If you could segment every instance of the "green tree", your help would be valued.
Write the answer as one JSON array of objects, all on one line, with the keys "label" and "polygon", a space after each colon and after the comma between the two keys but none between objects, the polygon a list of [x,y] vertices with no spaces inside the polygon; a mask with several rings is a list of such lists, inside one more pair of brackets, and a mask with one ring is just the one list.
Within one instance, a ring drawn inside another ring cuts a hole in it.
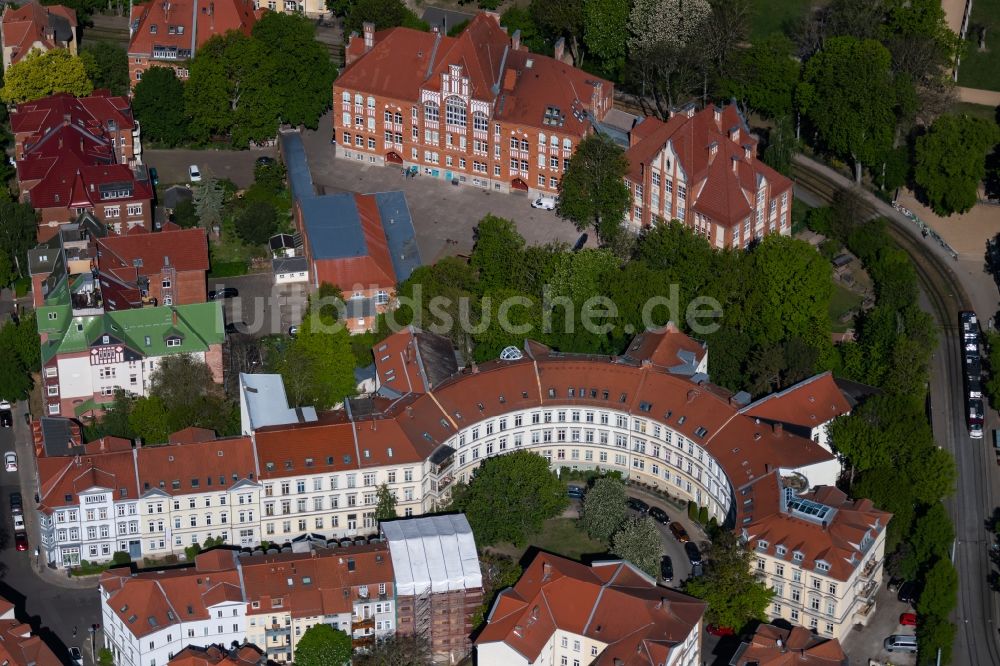
[{"label": "green tree", "polygon": [[629,34],[628,25],[630,5],[629,0],[583,0],[583,40],[589,53],[600,61],[602,72],[615,79],[624,66]]},{"label": "green tree", "polygon": [[584,528],[592,539],[608,543],[624,522],[626,518],[626,493],[623,481],[618,478],[604,477],[596,480],[584,498],[581,522]]},{"label": "green tree", "polygon": [[172,221],[182,228],[192,228],[199,225],[199,219],[194,202],[190,199],[182,199],[173,210],[172,217]]},{"label": "green tree", "polygon": [[114,666],[114,659],[113,652],[107,648],[102,648],[98,652],[98,662],[99,666]]},{"label": "green tree", "polygon": [[958,582],[958,575],[952,563],[945,557],[937,560],[928,571],[916,607],[917,611],[923,616],[930,616],[942,618],[947,618],[957,604]]},{"label": "green tree", "polygon": [[300,666],[342,666],[350,663],[353,650],[351,638],[345,633],[333,628],[329,624],[315,624],[306,630],[298,642],[295,653],[295,665]]},{"label": "green tree", "polygon": [[791,116],[795,89],[798,82],[801,65],[793,56],[794,44],[782,34],[774,34],[755,42],[748,48],[737,53],[734,57],[731,76],[720,81],[720,95],[724,97],[735,97],[743,106],[770,118]]},{"label": "green tree", "polygon": [[64,49],[54,49],[43,53],[35,49],[18,62],[10,66],[4,74],[4,86],[0,92],[0,98],[7,103],[18,103],[37,99],[57,93],[64,92],[79,96],[87,95],[93,91],[93,84],[87,76],[84,62]]},{"label": "green tree", "polygon": [[[232,434],[238,427],[238,406],[226,397],[220,385],[215,383],[212,373],[206,364],[190,355],[183,354],[164,357],[152,375],[149,396],[132,402],[128,418],[129,428],[134,435],[139,435],[135,426],[141,424],[148,429],[148,435],[166,440],[163,436],[164,423],[155,415],[156,403],[142,404],[143,400],[158,399],[166,415],[166,429],[168,434],[193,426],[212,430],[221,435]],[[138,409],[141,415],[133,418],[132,414]]]},{"label": "green tree", "polygon": [[355,0],[346,14],[344,21],[344,34],[348,35],[352,32],[363,34],[363,23],[368,22],[373,22],[376,31],[398,26],[429,30],[429,26],[418,18],[401,0]]},{"label": "green tree", "polygon": [[184,97],[184,83],[177,77],[174,68],[162,67],[151,67],[143,72],[142,79],[136,84],[132,100],[133,111],[141,123],[144,137],[170,147],[177,146],[188,138],[188,121],[182,101]]},{"label": "green tree", "polygon": [[27,370],[14,353],[13,349],[8,347],[5,340],[0,345],[0,352],[6,360],[0,366],[0,398],[11,401],[21,400],[27,396],[33,385],[31,378]]},{"label": "green tree", "polygon": [[296,338],[288,344],[277,366],[285,381],[286,390],[295,406],[315,405],[317,409],[328,409],[356,393],[356,384],[353,372],[354,361],[349,334],[342,325],[321,321],[321,317],[311,315],[306,317],[299,329]]},{"label": "green tree", "polygon": [[131,563],[131,558],[128,552],[124,551],[114,551],[112,558],[112,563],[116,566],[120,566],[127,565]]},{"label": "green tree", "polygon": [[690,578],[685,584],[684,591],[707,602],[706,621],[721,626],[739,630],[749,622],[756,619],[763,620],[766,616],[765,612],[774,594],[764,583],[757,580],[752,572],[752,553],[744,547],[732,530],[721,530],[717,535],[706,555],[705,572],[703,576]]},{"label": "green tree", "polygon": [[19,276],[25,275],[27,268],[26,256],[27,250],[34,246],[36,242],[37,224],[37,217],[33,208],[28,204],[9,201],[0,201],[0,247],[0,251],[5,251],[13,266],[15,273]]},{"label": "green tree", "polygon": [[937,118],[926,133],[916,139],[914,153],[914,179],[921,189],[923,195],[937,214],[942,215],[967,212],[977,203],[979,186],[986,176],[986,155],[1000,140],[1000,129],[995,122],[963,115],[959,116],[947,114]]},{"label": "green tree", "polygon": [[570,160],[569,166],[560,181],[558,211],[561,216],[573,222],[581,232],[592,225],[603,243],[611,243],[621,231],[621,225],[630,206],[631,196],[624,182],[629,165],[622,149],[610,139],[600,134],[592,134],[582,140]]},{"label": "green tree", "polygon": [[225,200],[225,196],[222,185],[207,172],[202,174],[202,181],[193,185],[193,196],[192,200],[199,222],[208,229],[221,222],[222,214]]},{"label": "green tree", "polygon": [[[337,72],[331,61],[327,48],[315,39],[315,22],[300,15],[277,12],[268,12],[253,26],[252,39],[261,44],[265,58],[261,65],[269,80],[268,93],[278,100],[281,121],[293,126],[303,125],[311,129],[317,129],[319,118],[331,105],[330,91]],[[296,67],[287,67],[293,61]]]},{"label": "green tree", "polygon": [[146,443],[153,444],[167,442],[171,433],[170,424],[170,418],[161,399],[155,396],[136,399],[128,416],[129,425],[132,431]]},{"label": "green tree", "polygon": [[662,549],[661,536],[652,517],[633,517],[626,521],[619,531],[614,534],[611,541],[611,551],[614,555],[630,562],[642,571],[655,578],[659,571],[659,565]]},{"label": "green tree", "polygon": [[900,565],[900,574],[907,580],[917,580],[923,577],[925,567],[934,560],[947,558],[955,535],[953,526],[942,503],[934,503],[914,522],[913,529],[907,540],[909,547],[903,560]]},{"label": "green tree", "polygon": [[237,235],[246,243],[253,245],[262,245],[267,243],[269,238],[275,233],[278,227],[277,210],[271,203],[258,201],[249,203],[236,219],[235,224]]},{"label": "green tree", "polygon": [[799,109],[816,129],[821,140],[830,150],[854,161],[856,182],[860,183],[862,164],[874,165],[893,144],[901,92],[891,70],[891,56],[884,46],[874,40],[860,40],[853,37],[833,37],[825,42],[822,50],[807,61],[796,94]]},{"label": "green tree", "polygon": [[[528,10],[534,22],[539,28],[548,44],[554,44],[559,38],[563,38],[576,66],[581,67],[585,58],[582,48],[585,21],[584,12],[584,0],[531,0]],[[551,47],[545,50],[551,53]]]},{"label": "green tree", "polygon": [[13,282],[15,278],[15,273],[10,259],[8,255],[4,253],[0,253],[0,288],[5,287]]},{"label": "green tree", "polygon": [[941,664],[951,664],[952,648],[957,630],[956,626],[949,621],[947,617],[931,616],[928,617],[921,617],[916,632],[918,643],[918,665],[923,666],[933,666],[937,664],[937,652],[941,651]]},{"label": "green tree", "polygon": [[375,517],[377,521],[393,520],[397,517],[396,508],[396,498],[394,492],[390,490],[386,483],[382,483],[377,489],[376,498],[377,496],[377,504],[375,512]]},{"label": "green tree", "polygon": [[478,284],[484,293],[501,288],[512,287],[516,289],[526,288],[528,279],[526,275],[527,267],[525,263],[525,240],[517,230],[516,225],[510,220],[489,214],[480,221],[474,230],[475,243],[470,263],[478,274]]},{"label": "green tree", "polygon": [[357,666],[432,666],[433,662],[430,646],[426,636],[393,634],[378,640],[365,652],[354,657],[352,663]]},{"label": "green tree", "polygon": [[793,156],[797,150],[798,146],[790,116],[778,116],[774,122],[774,126],[768,133],[767,144],[761,156],[762,160],[769,166],[785,176],[790,176]]},{"label": "green tree", "polygon": [[501,25],[507,28],[508,34],[512,35],[519,30],[521,34],[521,43],[529,48],[532,53],[545,53],[548,46],[539,27],[535,22],[528,8],[521,7],[517,5],[511,5],[501,16]]},{"label": "green tree", "polygon": [[114,95],[127,95],[129,90],[129,82],[128,62],[126,49],[110,42],[104,41],[99,41],[84,46],[80,53],[80,57],[84,64],[86,73],[92,82],[95,89],[107,89]]},{"label": "green tree", "polygon": [[568,504],[565,487],[549,468],[548,462],[537,454],[525,451],[515,451],[505,455],[486,459],[474,472],[467,486],[457,486],[453,493],[453,506],[465,513],[481,546],[492,545],[501,542],[510,542],[522,546],[529,537],[540,530],[544,520],[559,515]]},{"label": "green tree", "polygon": [[477,627],[481,625],[494,603],[497,596],[501,591],[514,585],[522,574],[522,569],[516,560],[506,555],[484,551],[480,554],[479,561],[483,584],[483,603],[473,617],[473,626]]}]

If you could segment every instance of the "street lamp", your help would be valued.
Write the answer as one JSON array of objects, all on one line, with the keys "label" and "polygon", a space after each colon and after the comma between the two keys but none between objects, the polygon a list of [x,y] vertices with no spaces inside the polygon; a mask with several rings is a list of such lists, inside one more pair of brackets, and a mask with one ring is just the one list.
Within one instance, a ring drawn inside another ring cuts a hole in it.
[{"label": "street lamp", "polygon": [[91,640],[92,656],[93,661],[96,665],[98,662],[98,657],[96,651],[96,631],[100,628],[100,624],[95,624],[91,625],[88,629],[90,636]]}]

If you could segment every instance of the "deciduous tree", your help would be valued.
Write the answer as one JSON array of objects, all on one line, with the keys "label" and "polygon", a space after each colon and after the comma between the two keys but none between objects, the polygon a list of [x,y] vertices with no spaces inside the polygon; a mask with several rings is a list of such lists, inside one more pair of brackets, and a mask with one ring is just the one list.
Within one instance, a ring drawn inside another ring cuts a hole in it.
[{"label": "deciduous tree", "polygon": [[977,203],[979,186],[986,176],[986,155],[1000,140],[1000,129],[995,122],[973,117],[946,114],[937,118],[926,133],[916,139],[914,154],[914,178],[923,195],[937,214],[944,215],[967,212]]},{"label": "deciduous tree", "polygon": [[615,79],[624,65],[629,34],[628,25],[630,6],[628,0],[584,0],[584,28],[583,39],[589,53],[599,61],[603,74]]},{"label": "deciduous tree", "polygon": [[573,222],[581,232],[592,226],[602,241],[609,244],[621,231],[621,225],[630,206],[631,198],[624,181],[629,165],[622,149],[610,139],[601,134],[592,134],[582,140],[570,160],[569,166],[560,181],[558,211],[560,215]]},{"label": "deciduous tree", "polygon": [[790,115],[793,109],[794,93],[800,73],[800,64],[793,56],[794,44],[782,34],[775,34],[756,41],[750,47],[734,54],[730,75],[720,83],[721,95],[734,97],[746,108],[756,111],[769,118],[776,118]]},{"label": "deciduous tree", "polygon": [[93,83],[95,89],[106,89],[115,95],[127,95],[129,87],[128,59],[125,48],[106,41],[101,41],[84,46],[80,53],[80,57],[83,61],[87,75]]},{"label": "deciduous tree", "polygon": [[332,628],[329,624],[319,623],[307,629],[298,641],[295,652],[295,665],[300,666],[343,666],[350,663],[353,650],[351,638],[345,632]]},{"label": "deciduous tree", "polygon": [[378,640],[365,652],[354,657],[352,663],[358,666],[432,666],[433,660],[429,642],[424,636],[414,635],[393,634]]},{"label": "deciduous tree", "polygon": [[43,53],[35,49],[18,62],[10,66],[4,74],[4,87],[0,92],[0,96],[6,103],[18,103],[37,99],[57,93],[64,92],[77,96],[87,95],[93,91],[93,84],[87,76],[84,62],[64,49],[54,49]]},{"label": "deciduous tree", "polygon": [[143,72],[142,79],[136,84],[132,101],[133,111],[141,123],[144,138],[172,147],[178,145],[188,137],[188,120],[185,113],[184,96],[184,84],[177,77],[174,69],[165,67],[151,67]]},{"label": "deciduous tree", "polygon": [[705,575],[689,579],[683,588],[686,592],[707,602],[706,621],[721,626],[739,630],[750,621],[767,617],[765,612],[775,592],[757,580],[752,572],[752,555],[731,530],[720,530],[706,555]]},{"label": "deciduous tree", "polygon": [[907,540],[910,547],[900,565],[900,574],[907,580],[915,580],[922,579],[926,567],[936,559],[947,558],[954,536],[954,528],[942,503],[934,503],[914,521],[913,529]]},{"label": "deciduous tree", "polygon": [[363,22],[373,22],[376,31],[398,26],[425,30],[429,30],[429,26],[418,18],[401,0],[356,0],[347,11],[344,21],[344,35],[354,32],[360,35],[363,31]]},{"label": "deciduous tree", "polygon": [[128,416],[128,422],[132,431],[146,443],[155,444],[167,442],[171,433],[170,418],[161,399],[155,396],[150,396],[136,399]]},{"label": "deciduous tree", "polygon": [[624,522],[626,518],[626,493],[624,484],[620,478],[603,477],[597,480],[587,493],[584,499],[581,521],[589,536],[593,539],[608,543]]},{"label": "deciduous tree", "polygon": [[28,204],[5,201],[0,201],[0,247],[0,251],[6,251],[17,276],[24,275],[27,269],[26,258],[26,253],[28,249],[34,246],[37,232],[37,217],[33,208]]},{"label": "deciduous tree", "polygon": [[611,551],[614,555],[630,562],[642,571],[655,578],[659,571],[659,565],[662,548],[661,536],[652,518],[647,516],[630,518],[622,526],[613,536],[611,542]]},{"label": "deciduous tree", "polygon": [[527,451],[515,451],[508,454],[486,459],[473,473],[468,486],[455,488],[454,508],[465,512],[480,545],[490,545],[502,542],[510,542],[522,546],[529,537],[541,529],[543,521],[560,514],[568,504],[564,484],[552,473],[545,458]]},{"label": "deciduous tree", "polygon": [[256,201],[248,204],[235,220],[236,233],[246,243],[253,245],[264,245],[278,228],[277,210],[271,203]]},{"label": "deciduous tree", "polygon": [[290,398],[296,406],[314,405],[318,409],[328,409],[356,393],[356,383],[353,372],[354,361],[349,334],[343,326],[329,321],[324,322],[319,315],[309,315],[304,320],[294,340],[289,343],[278,365]]},{"label": "deciduous tree", "polygon": [[396,498],[394,492],[390,490],[386,483],[382,483],[377,489],[376,494],[377,504],[375,512],[375,517],[377,521],[392,520],[397,517],[396,508]]},{"label": "deciduous tree", "polygon": [[916,605],[917,611],[923,616],[929,616],[941,618],[947,618],[955,607],[957,603],[958,583],[958,575],[952,563],[946,557],[937,559],[927,572],[923,587]]}]

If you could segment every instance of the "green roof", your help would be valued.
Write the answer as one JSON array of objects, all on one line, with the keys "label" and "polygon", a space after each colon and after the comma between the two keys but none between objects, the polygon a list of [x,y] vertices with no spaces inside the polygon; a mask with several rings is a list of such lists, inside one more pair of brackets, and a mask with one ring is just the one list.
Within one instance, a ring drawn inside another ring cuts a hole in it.
[{"label": "green roof", "polygon": [[[144,357],[150,357],[207,351],[211,345],[223,343],[225,336],[222,303],[216,301],[185,305],[152,307],[108,312],[98,315],[71,317],[68,307],[51,307],[39,308],[38,325],[39,333],[49,333],[49,343],[42,346],[42,359],[44,364],[59,354],[86,351],[104,335],[119,341]],[[179,345],[167,347],[167,338],[179,339]],[[47,319],[50,311],[57,315],[55,321]]]}]

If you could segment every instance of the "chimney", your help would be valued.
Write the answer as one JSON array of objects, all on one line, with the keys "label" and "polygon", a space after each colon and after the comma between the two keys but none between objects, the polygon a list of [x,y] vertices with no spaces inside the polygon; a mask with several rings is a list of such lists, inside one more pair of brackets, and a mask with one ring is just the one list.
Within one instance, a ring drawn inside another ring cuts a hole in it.
[{"label": "chimney", "polygon": [[783,433],[783,424],[779,422],[775,422],[773,425],[773,433],[777,436],[781,436]]},{"label": "chimney", "polygon": [[553,57],[557,60],[562,61],[564,53],[565,47],[565,39],[561,36],[555,43],[554,48],[554,52]]},{"label": "chimney", "polygon": [[178,317],[176,309],[172,309],[172,322],[174,326],[176,326],[178,322]]},{"label": "chimney", "polygon": [[754,158],[753,153],[752,146],[749,144],[744,144],[743,146],[745,159],[752,164]]},{"label": "chimney", "polygon": [[521,38],[521,33],[520,29],[515,30],[511,39],[511,49],[515,51],[520,50]]},{"label": "chimney", "polygon": [[732,168],[733,173],[737,173],[738,171],[738,164],[739,160],[736,156],[732,156],[731,158]]},{"label": "chimney", "polygon": [[374,45],[374,32],[375,26],[373,22],[363,22],[364,49],[366,53],[372,49]]},{"label": "chimney", "polygon": [[545,581],[549,579],[551,575],[552,569],[552,565],[548,562],[544,562],[542,567],[543,573],[542,581]]}]

